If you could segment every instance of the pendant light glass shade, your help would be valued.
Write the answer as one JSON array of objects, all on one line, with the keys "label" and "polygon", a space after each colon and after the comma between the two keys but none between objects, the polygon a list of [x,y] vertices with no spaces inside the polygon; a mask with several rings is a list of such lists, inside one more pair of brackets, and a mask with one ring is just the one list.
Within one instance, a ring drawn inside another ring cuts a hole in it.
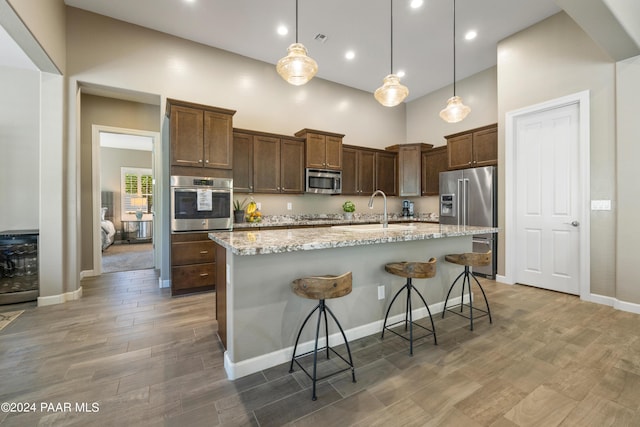
[{"label": "pendant light glass shade", "polygon": [[306,48],[300,43],[294,43],[289,46],[287,55],[278,61],[276,69],[280,76],[289,83],[297,86],[305,84],[314,77],[318,70],[317,62],[308,56]]},{"label": "pendant light glass shade", "polygon": [[377,101],[384,106],[391,107],[398,105],[408,96],[409,91],[407,87],[401,84],[398,76],[394,74],[388,74],[383,81],[383,85],[374,92],[374,96]]},{"label": "pendant light glass shade", "polygon": [[470,108],[462,103],[461,97],[457,96],[452,96],[447,102],[447,107],[440,111],[440,117],[444,120],[449,123],[454,123],[458,122],[462,120],[468,115],[471,110]]},{"label": "pendant light glass shade", "polygon": [[393,0],[390,0],[390,74],[383,79],[383,85],[374,91],[374,97],[381,105],[388,107],[392,107],[402,103],[409,93],[408,88],[400,83],[400,79],[397,75],[393,73]]},{"label": "pendant light glass shade", "polygon": [[453,0],[453,96],[448,99],[446,107],[440,111],[440,117],[445,121],[449,123],[455,123],[462,120],[470,113],[471,109],[462,103],[462,98],[455,95],[456,89],[456,45],[455,41],[456,35],[455,12],[456,7],[455,2],[457,1]]}]

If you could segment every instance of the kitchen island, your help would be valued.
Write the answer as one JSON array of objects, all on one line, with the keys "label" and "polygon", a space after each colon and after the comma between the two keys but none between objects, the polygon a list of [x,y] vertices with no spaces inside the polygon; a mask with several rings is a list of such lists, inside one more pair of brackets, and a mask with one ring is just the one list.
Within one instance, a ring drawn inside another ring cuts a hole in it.
[{"label": "kitchen island", "polygon": [[[446,292],[462,267],[443,261],[446,254],[472,251],[472,235],[497,232],[497,228],[415,223],[408,225],[391,224],[394,228],[385,229],[368,226],[313,228],[223,232],[210,233],[208,237],[215,242],[218,264],[217,281],[217,312],[220,337],[226,349],[224,364],[228,379],[235,379],[289,361],[297,332],[303,320],[317,302],[296,297],[291,291],[290,284],[296,278],[315,275],[340,274],[349,271],[353,273],[353,292],[344,297],[327,302],[340,321],[350,341],[380,332],[386,308],[395,292],[404,284],[404,279],[384,272],[384,264],[396,261],[425,261],[432,257],[438,258],[437,275],[432,279],[414,281],[414,285],[423,293],[433,314],[441,312]],[[301,339],[301,352],[311,347],[312,332],[307,330]],[[402,306],[396,304],[390,318],[393,322],[401,317]],[[414,310],[414,319],[425,317],[426,308]],[[379,287],[384,287],[384,298],[378,299]]]}]

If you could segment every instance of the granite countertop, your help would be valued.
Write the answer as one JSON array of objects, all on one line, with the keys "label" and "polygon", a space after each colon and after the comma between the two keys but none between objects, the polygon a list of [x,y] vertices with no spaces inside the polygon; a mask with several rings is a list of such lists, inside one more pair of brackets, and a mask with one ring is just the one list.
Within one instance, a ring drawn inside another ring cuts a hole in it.
[{"label": "granite countertop", "polygon": [[[334,225],[377,223],[382,222],[382,214],[366,214],[354,213],[352,220],[346,220],[342,214],[293,215],[280,215],[264,216],[260,222],[255,222],[233,223],[233,230],[272,227],[295,226]],[[399,222],[416,222],[439,223],[439,218],[437,213],[425,213],[417,215],[413,217],[404,217],[400,214],[394,213],[388,214],[388,221]]]},{"label": "granite countertop", "polygon": [[209,233],[209,238],[226,248],[231,250],[233,254],[242,256],[249,255],[271,254],[311,250],[388,243],[419,240],[433,239],[499,232],[497,228],[485,227],[446,225],[427,223],[415,223],[412,227],[401,229],[383,229],[372,231],[352,231],[337,227],[309,228],[265,230],[222,231]]}]

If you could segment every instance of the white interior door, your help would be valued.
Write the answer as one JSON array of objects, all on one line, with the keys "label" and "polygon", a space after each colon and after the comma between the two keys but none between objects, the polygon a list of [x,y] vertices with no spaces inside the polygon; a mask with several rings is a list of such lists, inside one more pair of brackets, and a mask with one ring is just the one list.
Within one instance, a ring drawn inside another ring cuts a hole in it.
[{"label": "white interior door", "polygon": [[572,294],[580,294],[580,231],[581,213],[579,161],[579,108],[578,103],[523,115],[516,120],[515,131],[516,168],[515,199],[516,263],[515,282]]}]

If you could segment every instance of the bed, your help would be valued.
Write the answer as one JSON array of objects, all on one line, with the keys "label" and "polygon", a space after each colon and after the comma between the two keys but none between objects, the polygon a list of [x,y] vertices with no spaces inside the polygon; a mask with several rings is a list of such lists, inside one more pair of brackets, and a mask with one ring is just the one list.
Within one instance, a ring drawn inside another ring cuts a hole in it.
[{"label": "bed", "polygon": [[116,232],[115,227],[112,221],[113,219],[113,192],[109,192],[103,191],[102,194],[101,201],[102,205],[100,214],[101,222],[101,246],[103,251],[109,247],[114,241]]}]

